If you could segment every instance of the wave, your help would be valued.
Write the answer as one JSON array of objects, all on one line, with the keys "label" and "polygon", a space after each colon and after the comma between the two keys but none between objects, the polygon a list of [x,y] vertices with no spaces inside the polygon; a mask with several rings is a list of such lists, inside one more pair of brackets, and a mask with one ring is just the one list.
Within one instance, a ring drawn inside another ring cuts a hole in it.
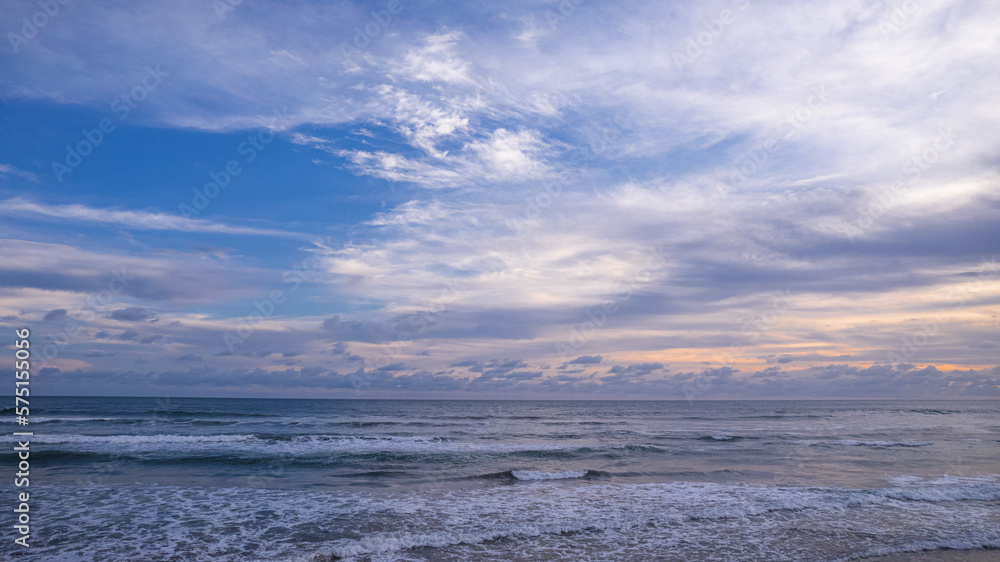
[{"label": "wave", "polygon": [[[537,442],[502,443],[475,441],[460,441],[442,437],[412,436],[381,436],[377,437],[332,435],[244,434],[187,435],[183,434],[136,434],[106,435],[62,434],[58,435],[36,435],[34,441],[46,447],[72,451],[87,450],[93,452],[114,451],[136,453],[180,453],[196,451],[219,451],[262,456],[327,456],[332,454],[353,455],[370,455],[383,453],[432,455],[449,454],[510,455],[545,457],[570,457],[595,451],[626,450],[634,446],[589,448],[573,444],[560,444]],[[638,450],[657,452],[663,450],[653,447],[643,447]]]},{"label": "wave", "polygon": [[1000,549],[1000,534],[994,533],[987,533],[979,535],[912,542],[899,545],[872,548],[845,558],[840,558],[834,562],[846,562],[896,554],[950,550]]},{"label": "wave", "polygon": [[904,410],[904,412],[913,413],[929,414],[944,415],[968,413],[956,410],[948,410],[928,408],[923,408],[921,409],[916,409]]},{"label": "wave", "polygon": [[[116,417],[75,417],[71,416],[53,417],[49,417],[33,416],[30,420],[32,424],[49,424],[68,423],[91,422],[111,422],[134,423],[140,423],[146,421],[145,419],[124,418]],[[14,420],[8,420],[13,422]]]},{"label": "wave", "polygon": [[97,435],[75,434],[64,434],[60,435],[37,435],[33,437],[36,442],[44,444],[73,444],[96,445],[101,444],[124,445],[162,444],[235,443],[250,443],[258,440],[256,436],[251,434],[186,435],[178,434],[126,435]]},{"label": "wave", "polygon": [[281,414],[274,414],[254,412],[231,412],[212,410],[193,410],[171,409],[167,406],[158,410],[155,410],[152,417],[188,417],[192,418],[205,417],[224,417],[247,418],[274,418],[285,417]]},{"label": "wave", "polygon": [[670,451],[659,446],[644,444],[603,444],[583,445],[570,439],[562,443],[535,441],[498,442],[491,440],[463,440],[447,437],[400,435],[299,435],[283,433],[146,434],[108,434],[107,435],[63,434],[36,435],[34,441],[47,446],[68,446],[71,450],[87,449],[100,451],[109,448],[151,452],[176,450],[176,445],[202,449],[223,448],[270,454],[303,455],[338,453],[370,454],[379,452],[429,454],[514,454],[532,456],[573,456],[600,453],[616,453],[620,454],[645,453],[663,454]]},{"label": "wave", "polygon": [[[626,541],[641,541],[643,549],[629,559],[654,559],[657,553],[671,552],[679,559],[718,559],[714,537],[723,536],[735,547],[728,559],[767,560],[830,559],[840,555],[846,561],[879,554],[943,548],[969,548],[995,545],[996,502],[972,501],[999,497],[1000,475],[906,480],[907,485],[876,489],[778,487],[755,484],[683,482],[637,484],[617,482],[594,471],[570,478],[545,477],[519,481],[512,470],[480,476],[508,480],[507,485],[425,488],[418,492],[353,491],[331,487],[291,490],[244,487],[217,488],[89,483],[85,493],[59,493],[60,487],[41,485],[39,509],[51,514],[66,540],[55,545],[40,545],[42,558],[64,559],[66,544],[74,544],[73,559],[127,560],[148,558],[148,552],[174,553],[176,559],[235,559],[231,545],[253,543],[255,550],[238,559],[292,560],[371,559],[477,559],[476,552],[498,553],[497,559],[625,559],[614,555]],[[801,528],[834,528],[829,540],[818,534],[816,544],[801,546]],[[886,540],[883,529],[902,515],[914,523],[908,531]],[[534,473],[552,476],[581,471],[560,470]],[[382,472],[359,472],[356,476],[382,476]],[[218,536],[221,541],[204,543],[203,536]],[[832,547],[828,556],[815,556],[826,546]],[[582,544],[576,536],[587,533]],[[122,532],[131,539],[122,543]]]},{"label": "wave", "polygon": [[985,487],[951,488],[943,487],[939,489],[931,488],[899,489],[891,489],[874,492],[890,499],[925,502],[981,501],[1000,501],[1000,490],[996,487]]},{"label": "wave", "polygon": [[[547,488],[543,504],[555,511],[538,513],[537,495],[522,496],[513,491],[486,492],[482,497],[455,499],[456,505],[434,505],[446,512],[457,508],[472,519],[476,511],[484,509],[489,513],[499,501],[515,512],[525,510],[521,518],[511,517],[487,527],[470,525],[427,532],[401,533],[379,532],[367,534],[361,538],[344,540],[326,553],[336,559],[379,554],[426,547],[438,548],[462,544],[474,545],[505,539],[529,539],[542,536],[564,536],[580,532],[609,531],[672,527],[695,521],[706,524],[764,516],[776,512],[817,512],[806,516],[812,519],[823,516],[841,521],[844,509],[883,505],[893,501],[950,502],[965,500],[1000,501],[1000,485],[995,480],[988,484],[977,480],[954,485],[932,485],[925,482],[918,487],[862,490],[835,488],[785,488],[743,484],[686,483],[622,485],[606,483],[607,489],[587,487],[584,495],[579,487]],[[888,553],[947,548],[973,548],[995,546],[998,536],[992,535],[964,540],[943,540],[870,550],[843,560],[851,560]],[[591,471],[564,471],[560,472],[529,472],[529,479],[544,485],[553,480],[586,478]],[[593,509],[575,509],[592,504],[601,506],[601,517],[565,517],[571,513],[595,513]],[[507,473],[496,473],[490,477],[508,478]]]},{"label": "wave", "polygon": [[572,470],[548,472],[521,470],[509,470],[484,474],[466,478],[470,480],[490,480],[513,481],[539,481],[558,480],[582,478],[608,478],[616,476],[633,476],[637,473],[614,473],[605,471],[591,470]]},{"label": "wave", "polygon": [[555,480],[577,478],[581,478],[587,476],[589,471],[572,471],[550,472],[524,471],[515,470],[510,472],[513,478],[524,481],[539,480]]},{"label": "wave", "polygon": [[827,415],[813,414],[797,414],[789,413],[785,414],[781,413],[776,413],[772,414],[763,414],[755,415],[739,416],[735,419],[816,419],[822,419],[828,417]]},{"label": "wave", "polygon": [[891,447],[920,447],[933,445],[934,441],[888,441],[880,440],[872,441],[850,440],[836,440],[832,441],[824,441],[811,444],[814,446],[858,446],[884,448]]},{"label": "wave", "polygon": [[711,435],[709,436],[703,436],[698,438],[699,440],[708,441],[740,441],[745,438],[741,436],[719,435]]},{"label": "wave", "polygon": [[659,453],[667,453],[667,450],[653,445],[631,445],[615,446],[610,448],[613,450],[620,450],[644,452]]}]

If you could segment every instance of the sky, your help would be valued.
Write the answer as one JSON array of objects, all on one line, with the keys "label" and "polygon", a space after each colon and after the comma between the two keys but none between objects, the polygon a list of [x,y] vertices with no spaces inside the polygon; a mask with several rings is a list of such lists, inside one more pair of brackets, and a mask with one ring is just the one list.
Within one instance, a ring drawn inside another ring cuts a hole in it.
[{"label": "sky", "polygon": [[1000,397],[1000,64],[1000,2],[927,0],[768,3],[744,0],[706,1],[334,2],[227,0],[157,3],[8,0],[0,5],[0,327],[32,330],[33,394],[333,398],[545,398],[603,399],[992,398]]}]

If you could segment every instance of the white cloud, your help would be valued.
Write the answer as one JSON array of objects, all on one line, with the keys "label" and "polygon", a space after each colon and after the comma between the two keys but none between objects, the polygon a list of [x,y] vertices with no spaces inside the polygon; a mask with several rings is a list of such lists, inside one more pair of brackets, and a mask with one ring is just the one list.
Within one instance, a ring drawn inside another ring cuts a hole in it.
[{"label": "white cloud", "polygon": [[305,237],[302,234],[281,230],[234,226],[202,219],[186,218],[180,216],[161,213],[110,209],[99,209],[77,204],[67,205],[45,205],[16,198],[0,202],[0,214],[14,215],[31,214],[56,219],[61,219],[89,223],[115,224],[131,228],[154,230],[171,230],[185,232],[210,233],[261,236],[296,237]]},{"label": "white cloud", "polygon": [[[784,346],[847,347],[872,361],[893,344],[905,321],[894,317],[884,326],[870,327],[866,313],[874,308],[904,315],[907,305],[955,283],[950,268],[976,263],[995,224],[999,76],[995,72],[1000,14],[982,2],[922,1],[917,14],[889,27],[889,4],[808,2],[782,7],[722,0],[686,5],[647,2],[607,5],[586,3],[558,26],[546,25],[546,8],[529,3],[504,5],[504,21],[521,23],[501,30],[472,18],[457,23],[448,16],[396,21],[354,61],[343,60],[339,46],[368,15],[359,6],[237,9],[223,23],[194,3],[182,18],[176,5],[108,17],[108,7],[82,4],[64,32],[41,38],[12,63],[12,83],[24,84],[8,96],[43,97],[100,106],[133,85],[134,71],[159,60],[175,75],[147,103],[151,122],[213,131],[265,125],[272,107],[290,107],[291,142],[340,156],[354,173],[419,185],[429,190],[367,221],[366,241],[323,250],[325,268],[341,276],[330,292],[385,306],[371,316],[403,314],[425,308],[451,280],[462,287],[448,310],[467,319],[512,310],[531,313],[538,340],[507,344],[503,351],[546,353],[586,308],[615,297],[615,284],[643,266],[653,243],[665,246],[668,266],[639,288],[651,295],[619,329],[605,329],[600,342],[615,352],[641,354],[670,347],[700,350],[729,345],[726,325],[737,325],[761,296],[793,283],[814,304],[768,345],[785,354]],[[282,235],[286,233],[143,212],[43,205],[14,199],[0,210],[62,219],[194,232]],[[943,127],[952,127],[956,141],[916,178],[906,172],[906,162],[923,155]],[[905,187],[858,236],[845,237],[842,226],[868,212],[896,181]],[[345,126],[362,138],[362,147],[293,130],[303,124],[313,127]],[[926,357],[943,360],[960,355],[962,331]],[[601,137],[602,124],[619,116],[628,121],[628,130]],[[735,16],[714,35],[708,28],[726,9]],[[746,164],[745,181],[721,191]],[[449,347],[456,354],[466,345],[496,348],[495,340]],[[118,63],[121,52],[130,53],[129,66]],[[987,235],[961,230],[966,223]]]},{"label": "white cloud", "polygon": [[457,31],[447,31],[429,35],[424,38],[421,45],[409,49],[403,58],[402,62],[396,68],[395,73],[413,80],[428,82],[458,83],[471,81],[469,74],[469,63],[455,53],[455,47],[459,40],[464,39],[464,34]]},{"label": "white cloud", "polygon": [[9,164],[0,164],[0,177],[7,175],[11,175],[20,177],[36,183],[39,181],[36,174],[19,169]]},{"label": "white cloud", "polygon": [[464,130],[468,125],[468,119],[452,108],[442,107],[443,103],[427,101],[418,96],[392,86],[384,85],[377,89],[380,100],[398,130],[412,145],[421,149],[434,156],[441,157],[446,155],[435,148],[437,142]]},{"label": "white cloud", "polygon": [[482,141],[471,142],[468,146],[493,173],[498,179],[521,178],[530,178],[540,176],[545,166],[537,161],[533,155],[541,152],[545,148],[536,131],[524,130],[514,133],[502,128],[494,131],[489,138]]}]

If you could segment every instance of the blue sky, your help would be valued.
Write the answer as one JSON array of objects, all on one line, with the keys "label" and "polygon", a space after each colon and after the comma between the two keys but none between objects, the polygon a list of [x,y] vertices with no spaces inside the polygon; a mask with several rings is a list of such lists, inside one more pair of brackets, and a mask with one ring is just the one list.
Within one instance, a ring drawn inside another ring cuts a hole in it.
[{"label": "blue sky", "polygon": [[582,398],[991,398],[1000,394],[1000,197],[998,167],[1000,12],[996,1],[805,2],[782,6],[746,1],[696,2],[343,3],[230,1],[157,4],[7,1],[0,9],[5,43],[0,55],[0,325],[33,329],[38,393],[182,396]]}]

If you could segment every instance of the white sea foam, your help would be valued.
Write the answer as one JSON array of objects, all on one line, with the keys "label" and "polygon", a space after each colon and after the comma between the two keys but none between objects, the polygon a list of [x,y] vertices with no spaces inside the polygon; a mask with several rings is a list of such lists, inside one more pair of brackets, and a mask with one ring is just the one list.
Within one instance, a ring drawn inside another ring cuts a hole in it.
[{"label": "white sea foam", "polygon": [[565,479],[580,478],[587,475],[587,471],[572,471],[550,472],[522,471],[517,470],[510,472],[514,478],[520,480],[552,480]]},{"label": "white sea foam", "polygon": [[933,445],[933,441],[900,441],[878,440],[867,441],[857,440],[834,440],[815,443],[813,444],[817,446],[853,446],[876,447],[919,447]]},{"label": "white sea foam", "polygon": [[[727,533],[739,533],[740,548],[746,548],[748,555],[734,555],[733,560],[806,559],[806,550],[794,556],[795,541],[781,541],[789,517],[802,517],[803,524],[821,524],[830,528],[852,528],[860,518],[873,517],[876,522],[882,510],[893,501],[952,502],[962,499],[1000,499],[1000,485],[985,486],[972,482],[930,490],[855,490],[832,488],[778,488],[755,485],[675,482],[670,484],[630,485],[600,485],[584,488],[547,488],[544,495],[489,491],[469,498],[450,493],[435,500],[435,508],[450,513],[452,503],[471,519],[474,513],[492,513],[497,505],[505,505],[506,518],[488,525],[441,529],[431,533],[371,533],[358,540],[345,541],[327,552],[350,559],[427,546],[439,548],[460,544],[472,545],[503,538],[519,541],[529,541],[545,535],[547,542],[558,542],[562,537],[582,531],[600,531],[608,535],[604,546],[612,548],[618,536],[644,530],[669,528],[668,539],[644,532],[642,541],[654,544],[704,543],[722,529]],[[957,515],[951,518],[939,511],[922,512],[918,503],[908,508],[909,516],[960,525],[966,515]],[[989,513],[992,508],[973,506],[965,514]],[[692,552],[690,559],[699,559],[718,552]],[[754,516],[754,524],[744,527],[734,523]],[[779,518],[769,518],[768,514],[779,511],[789,513]],[[851,517],[844,519],[845,509],[852,509]],[[691,521],[699,521],[698,527],[684,525]],[[870,527],[862,531],[876,536]],[[442,515],[451,522],[455,515]],[[410,509],[409,513],[427,513]],[[576,518],[571,514],[587,514]]]},{"label": "white sea foam", "polygon": [[973,500],[984,501],[1000,501],[1000,487],[990,486],[944,487],[936,488],[891,489],[882,492],[888,498],[914,501],[941,502]]},{"label": "white sea foam", "polygon": [[192,435],[170,434],[135,435],[93,435],[71,434],[54,434],[52,435],[38,435],[34,438],[38,443],[53,444],[99,445],[115,445],[134,446],[165,444],[193,444],[204,443],[208,444],[217,443],[247,443],[259,441],[254,435],[245,434],[217,435]]},{"label": "white sea foam", "polygon": [[972,534],[962,537],[957,537],[934,540],[927,540],[904,543],[899,545],[875,547],[840,559],[834,562],[844,562],[894,554],[946,550],[967,550],[985,548],[1000,548],[1000,533],[991,533],[985,532]]},{"label": "white sea foam", "polygon": [[[31,423],[37,424],[41,423],[64,422],[104,422],[121,421],[128,418],[114,417],[91,417],[69,416],[48,417],[38,416],[31,416]],[[15,418],[11,417],[3,421],[15,422]]]},{"label": "white sea foam", "polygon": [[[38,507],[51,515],[50,525],[62,528],[64,543],[41,547],[37,554],[112,561],[151,557],[149,553],[187,559],[309,559],[301,556],[334,555],[350,559],[400,559],[406,549],[425,547],[447,549],[440,559],[475,559],[484,542],[507,538],[489,549],[509,549],[507,559],[586,559],[589,551],[581,550],[578,533],[587,532],[586,548],[595,548],[593,559],[647,560],[650,552],[671,552],[681,559],[719,559],[715,537],[727,536],[727,560],[817,559],[818,548],[832,548],[827,557],[849,560],[880,553],[876,548],[924,549],[920,535],[936,537],[926,545],[967,547],[995,545],[972,531],[994,528],[1000,517],[994,501],[1000,498],[1000,478],[992,476],[971,478],[907,480],[907,485],[882,489],[807,488],[688,482],[629,484],[602,481],[556,482],[544,477],[528,487],[495,485],[474,489],[430,489],[384,493],[337,490],[322,491],[144,486],[94,486],[80,491],[45,487]],[[805,544],[797,533],[816,525],[850,541]],[[337,530],[336,534],[319,542],[275,540],[294,535],[309,536],[317,525]],[[890,525],[900,546],[886,547],[882,537],[885,526]],[[206,535],[220,537],[217,543],[197,539]],[[233,551],[247,544],[254,544],[254,551]],[[120,532],[131,537],[127,544],[120,542]],[[641,544],[645,551],[622,550]],[[67,552],[64,544],[73,544],[75,551]],[[901,509],[906,523],[899,527]],[[568,474],[572,471],[533,474]],[[221,506],[206,513],[206,506]]]},{"label": "white sea foam", "polygon": [[176,445],[184,445],[184,451],[208,451],[213,450],[268,455],[316,455],[332,453],[353,454],[384,453],[466,453],[499,454],[530,451],[574,451],[580,446],[529,442],[507,443],[458,441],[436,437],[418,436],[384,436],[380,437],[346,436],[321,436],[311,435],[277,439],[248,434],[187,435],[179,434],[109,435],[53,434],[35,436],[37,443],[68,446],[73,450],[104,452],[109,450],[148,453],[177,451]]}]

